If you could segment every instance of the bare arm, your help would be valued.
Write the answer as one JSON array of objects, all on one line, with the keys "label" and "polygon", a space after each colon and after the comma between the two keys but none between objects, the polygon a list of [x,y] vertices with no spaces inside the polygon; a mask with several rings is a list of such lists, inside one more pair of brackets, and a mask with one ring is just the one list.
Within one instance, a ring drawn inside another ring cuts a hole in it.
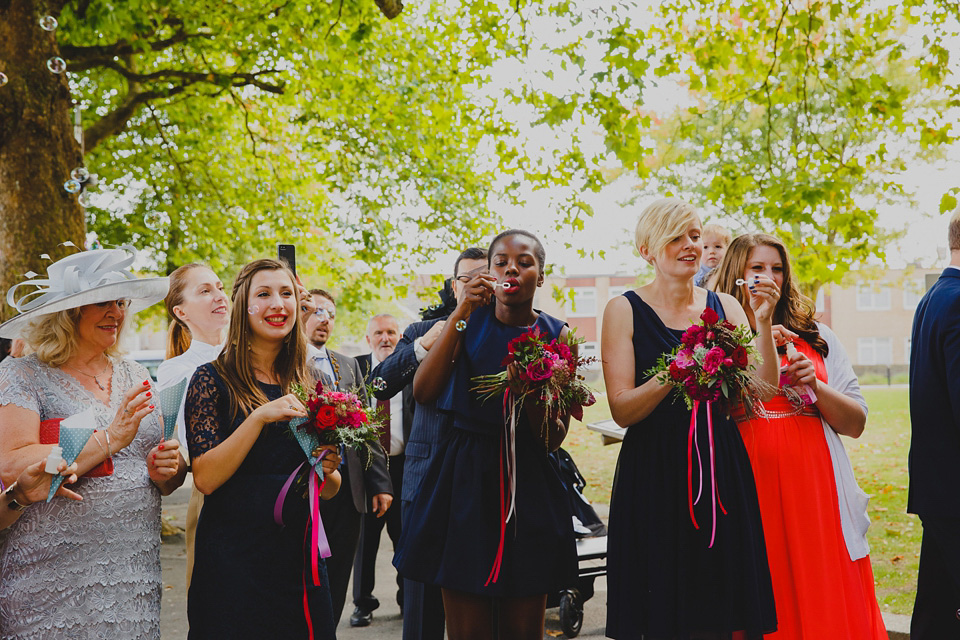
[{"label": "bare arm", "polygon": [[413,381],[413,394],[418,403],[425,404],[436,400],[447,383],[460,349],[461,332],[455,329],[459,321],[467,322],[473,311],[481,306],[489,303],[494,290],[492,283],[497,279],[486,274],[478,274],[462,288],[457,308],[447,320],[439,336],[418,368]]},{"label": "bare arm", "polygon": [[[752,295],[750,301],[756,324],[756,335],[753,342],[759,352],[759,360],[750,362],[757,367],[757,376],[769,385],[767,392],[760,400],[767,401],[773,397],[779,387],[779,365],[780,359],[777,353],[771,318],[779,296],[779,292],[772,281],[762,281],[756,285],[758,293]],[[745,312],[738,301],[728,294],[718,293],[727,319],[731,323],[749,327],[749,322]]]},{"label": "bare arm", "polygon": [[[0,406],[0,429],[4,435],[0,442],[0,476],[7,485],[14,481],[22,471],[39,459],[46,458],[52,448],[52,444],[40,444],[40,416],[34,411],[12,404]],[[142,419],[154,410],[150,403],[152,396],[149,385],[138,385],[125,393],[121,406],[107,430],[109,437],[109,453],[113,454],[129,445],[135,437]],[[82,475],[108,458],[106,434],[98,432],[89,439],[76,460],[78,475]]]},{"label": "bare arm", "polygon": [[661,384],[657,378],[652,378],[639,386],[636,385],[635,356],[633,341],[633,322],[632,309],[628,300],[621,295],[608,302],[604,313],[601,340],[602,364],[608,402],[614,422],[623,427],[627,427],[644,419],[666,398],[672,388],[668,385]]}]

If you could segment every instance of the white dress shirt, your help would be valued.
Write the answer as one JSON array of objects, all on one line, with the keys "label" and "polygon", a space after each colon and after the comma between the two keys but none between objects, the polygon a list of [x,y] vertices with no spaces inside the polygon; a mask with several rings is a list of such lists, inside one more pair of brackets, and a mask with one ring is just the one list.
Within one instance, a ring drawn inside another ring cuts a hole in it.
[{"label": "white dress shirt", "polygon": [[[224,345],[212,345],[193,339],[189,348],[182,354],[164,361],[159,366],[157,370],[158,388],[164,388],[186,379],[188,383],[199,366],[214,361],[220,354]],[[188,448],[184,413],[186,390],[181,401],[177,419],[177,437],[184,460],[189,464],[190,460]]]},{"label": "white dress shirt", "polygon": [[307,360],[308,366],[317,370],[328,376],[335,386],[338,383],[329,354],[325,345],[319,348],[308,342],[307,345]]},{"label": "white dress shirt", "polygon": [[[405,445],[403,427],[402,398],[403,394],[402,391],[389,398],[390,422],[391,427],[390,434],[390,444],[388,455],[393,456],[403,453]],[[371,352],[371,371],[380,363],[375,354]],[[375,407],[377,403],[377,399],[371,395],[371,406]]]}]

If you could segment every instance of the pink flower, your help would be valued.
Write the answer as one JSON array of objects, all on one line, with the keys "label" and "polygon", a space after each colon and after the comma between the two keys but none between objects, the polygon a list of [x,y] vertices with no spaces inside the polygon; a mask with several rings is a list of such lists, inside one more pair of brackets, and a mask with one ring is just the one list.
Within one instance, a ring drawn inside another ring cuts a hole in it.
[{"label": "pink flower", "polygon": [[526,368],[526,374],[531,381],[538,381],[545,380],[551,377],[552,374],[550,366],[547,360],[543,359],[530,363]]},{"label": "pink flower", "polygon": [[707,353],[704,358],[703,369],[709,375],[716,374],[726,355],[722,348],[718,347],[712,347]]},{"label": "pink flower", "polygon": [[674,361],[680,368],[692,368],[696,363],[693,357],[693,352],[688,349],[682,349],[675,355]]}]

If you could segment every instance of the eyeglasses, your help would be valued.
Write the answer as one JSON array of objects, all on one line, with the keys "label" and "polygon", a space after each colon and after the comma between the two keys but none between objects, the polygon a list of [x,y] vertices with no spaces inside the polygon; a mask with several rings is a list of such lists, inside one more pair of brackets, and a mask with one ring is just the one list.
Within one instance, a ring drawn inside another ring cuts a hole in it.
[{"label": "eyeglasses", "polygon": [[119,310],[125,310],[130,304],[130,299],[118,299],[118,300],[95,303],[97,307],[105,308],[111,305],[116,304]]},{"label": "eyeglasses", "polygon": [[329,320],[334,320],[336,316],[336,311],[329,311],[323,308],[315,310],[314,314],[317,318],[321,322]]}]

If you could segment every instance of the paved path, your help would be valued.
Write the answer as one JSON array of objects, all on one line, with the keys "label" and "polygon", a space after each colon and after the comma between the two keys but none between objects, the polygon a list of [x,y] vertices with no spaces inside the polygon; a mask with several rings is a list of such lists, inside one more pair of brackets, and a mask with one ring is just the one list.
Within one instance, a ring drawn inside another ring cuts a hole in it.
[{"label": "paved path", "polygon": [[[394,569],[390,564],[392,550],[389,538],[384,531],[377,567],[378,582],[375,594],[382,606],[375,612],[372,625],[365,628],[350,628],[349,616],[353,608],[349,601],[338,631],[338,640],[372,640],[401,639],[402,621],[395,599]],[[166,540],[161,552],[163,575],[163,593],[161,626],[162,640],[183,640],[187,635],[185,568],[185,544],[182,537]],[[598,578],[595,583],[596,595],[584,605],[584,622],[579,638],[591,640],[604,638],[606,591],[606,578]],[[189,480],[172,495],[163,499],[163,516],[182,528],[185,524],[186,510],[191,484]],[[909,640],[909,617],[884,614],[884,618],[890,631],[890,640]],[[545,639],[563,637],[558,620],[558,609],[549,609],[547,619]],[[598,505],[601,517],[606,518],[607,514],[605,505]]]}]

